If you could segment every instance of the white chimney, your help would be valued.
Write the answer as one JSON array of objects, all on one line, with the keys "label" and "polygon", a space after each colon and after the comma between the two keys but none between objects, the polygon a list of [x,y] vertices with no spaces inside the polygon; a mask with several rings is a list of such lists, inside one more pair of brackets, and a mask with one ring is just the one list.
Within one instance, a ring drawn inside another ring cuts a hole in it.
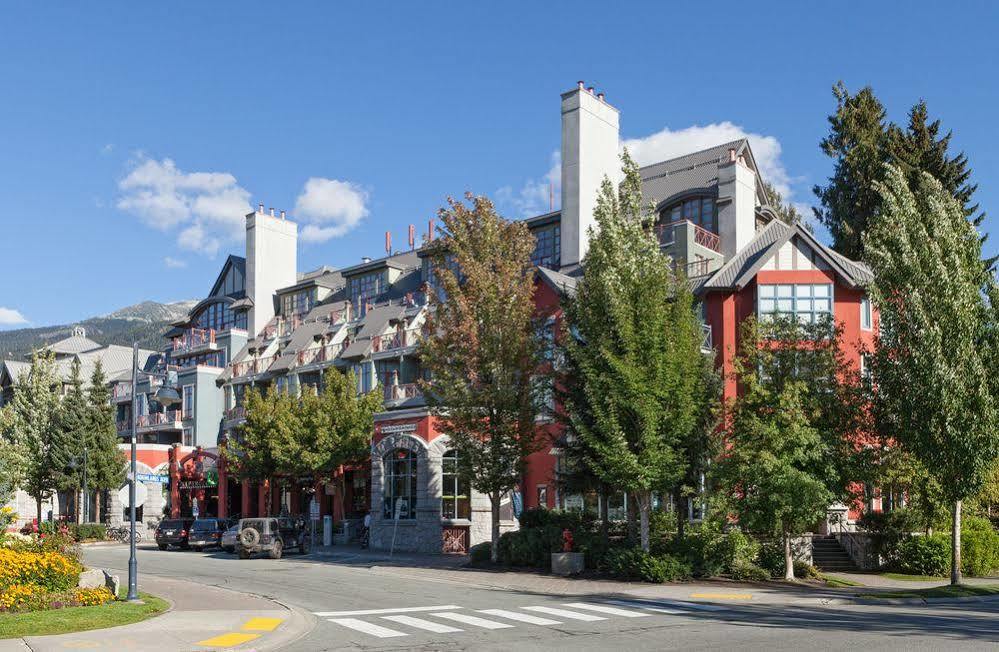
[{"label": "white chimney", "polygon": [[588,248],[588,230],[594,223],[593,214],[601,184],[605,176],[616,182],[620,175],[619,144],[619,111],[603,99],[603,94],[594,95],[591,89],[585,89],[583,82],[579,82],[577,88],[561,95],[562,136],[561,157],[561,262],[563,266],[579,263],[585,255]]},{"label": "white chimney", "polygon": [[297,223],[266,214],[261,206],[257,212],[248,214],[246,218],[246,291],[253,304],[248,313],[248,329],[252,337],[258,335],[275,314],[274,295],[278,289],[296,284],[297,278]]},{"label": "white chimney", "polygon": [[721,249],[726,261],[730,259],[751,241],[755,234],[756,192],[756,174],[747,164],[743,155],[735,156],[734,150],[730,150],[728,160],[720,163],[718,169],[718,223]]}]

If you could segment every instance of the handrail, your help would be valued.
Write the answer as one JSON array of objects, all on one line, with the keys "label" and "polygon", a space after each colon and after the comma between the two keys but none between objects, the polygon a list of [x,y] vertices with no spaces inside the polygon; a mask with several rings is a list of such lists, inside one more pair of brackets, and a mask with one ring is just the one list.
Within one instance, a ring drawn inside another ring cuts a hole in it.
[{"label": "handrail", "polygon": [[380,352],[403,348],[417,344],[421,336],[421,329],[413,328],[382,335],[376,336],[373,341],[373,352]]},{"label": "handrail", "polygon": [[395,400],[413,398],[423,395],[421,391],[416,383],[407,383],[405,384],[399,384],[385,385],[383,390],[384,400]]},{"label": "handrail", "polygon": [[654,228],[657,236],[657,239],[661,246],[669,245],[675,243],[675,230],[677,226],[684,224],[689,224],[694,230],[694,242],[697,244],[716,252],[720,252],[720,236],[686,219],[665,223],[656,224]]},{"label": "handrail", "polygon": [[241,377],[261,373],[267,370],[277,358],[276,354],[263,357],[231,363],[233,377]]},{"label": "handrail", "polygon": [[205,329],[191,328],[184,332],[184,334],[173,339],[173,351],[187,351],[197,347],[216,343],[216,331],[213,329]]}]

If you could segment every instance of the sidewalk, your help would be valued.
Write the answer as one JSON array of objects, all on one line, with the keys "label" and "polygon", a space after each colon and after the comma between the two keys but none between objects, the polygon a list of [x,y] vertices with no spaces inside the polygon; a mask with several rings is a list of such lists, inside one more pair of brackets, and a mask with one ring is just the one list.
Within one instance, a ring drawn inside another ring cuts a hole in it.
[{"label": "sidewalk", "polygon": [[172,608],[166,613],[142,622],[111,628],[68,634],[0,640],[0,652],[43,652],[72,649],[103,650],[128,650],[158,652],[232,649],[261,651],[282,649],[311,630],[313,621],[306,613],[257,596],[180,580],[145,575],[140,578],[140,592],[147,592],[169,600]]}]

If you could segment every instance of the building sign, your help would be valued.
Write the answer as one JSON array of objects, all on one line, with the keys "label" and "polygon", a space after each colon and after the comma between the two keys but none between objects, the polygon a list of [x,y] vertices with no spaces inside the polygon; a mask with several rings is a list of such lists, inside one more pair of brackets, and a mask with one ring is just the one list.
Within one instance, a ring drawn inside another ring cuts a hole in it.
[{"label": "building sign", "polygon": [[415,432],[418,424],[415,422],[410,423],[385,425],[380,427],[380,434],[394,434]]},{"label": "building sign", "polygon": [[194,490],[215,488],[218,484],[218,475],[215,469],[210,469],[204,473],[204,479],[200,480],[183,480],[178,483],[178,488],[185,490]]}]

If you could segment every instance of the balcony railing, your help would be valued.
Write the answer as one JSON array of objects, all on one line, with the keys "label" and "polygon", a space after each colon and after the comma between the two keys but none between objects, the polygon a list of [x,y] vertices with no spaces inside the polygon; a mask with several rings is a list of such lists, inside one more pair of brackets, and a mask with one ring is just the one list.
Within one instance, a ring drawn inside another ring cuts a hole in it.
[{"label": "balcony railing", "polygon": [[[180,410],[172,410],[164,412],[154,413],[138,416],[136,420],[136,429],[153,429],[164,426],[174,429],[181,429],[183,416]],[[130,433],[132,425],[130,419],[116,421],[117,432],[121,433]]]},{"label": "balcony railing", "polygon": [[116,402],[126,400],[130,400],[132,396],[132,388],[130,383],[117,383],[112,390],[112,400]]},{"label": "balcony railing", "polygon": [[390,401],[414,398],[423,395],[417,384],[413,383],[388,385],[383,387],[384,399]]},{"label": "balcony railing", "polygon": [[326,345],[321,347],[316,347],[302,350],[297,353],[297,366],[303,366],[313,364],[319,364],[329,362],[333,362],[340,353],[350,344],[346,339],[339,343]]},{"label": "balcony railing", "polygon": [[216,331],[213,329],[199,329],[193,328],[187,330],[184,334],[173,339],[173,352],[184,352],[194,350],[209,345],[214,345],[216,342]]},{"label": "balcony railing", "polygon": [[702,341],[701,346],[702,352],[706,353],[711,352],[713,347],[712,334],[712,329],[710,325],[706,324],[701,324],[702,332]]},{"label": "balcony railing", "polygon": [[265,356],[265,357],[235,362],[231,364],[233,377],[241,377],[263,373],[273,364],[277,357],[276,355]]},{"label": "balcony railing", "polygon": [[699,245],[716,252],[720,252],[720,236],[688,220],[684,220],[662,224],[658,224],[654,227],[657,238],[661,246],[672,245],[675,241],[675,230],[681,225],[689,225],[694,230],[694,242]]},{"label": "balcony railing", "polygon": [[246,410],[245,406],[237,406],[224,411],[224,421],[231,421],[244,420],[246,417]]},{"label": "balcony railing", "polygon": [[421,333],[419,329],[410,329],[379,336],[373,339],[373,352],[383,352],[415,345],[420,341]]}]

